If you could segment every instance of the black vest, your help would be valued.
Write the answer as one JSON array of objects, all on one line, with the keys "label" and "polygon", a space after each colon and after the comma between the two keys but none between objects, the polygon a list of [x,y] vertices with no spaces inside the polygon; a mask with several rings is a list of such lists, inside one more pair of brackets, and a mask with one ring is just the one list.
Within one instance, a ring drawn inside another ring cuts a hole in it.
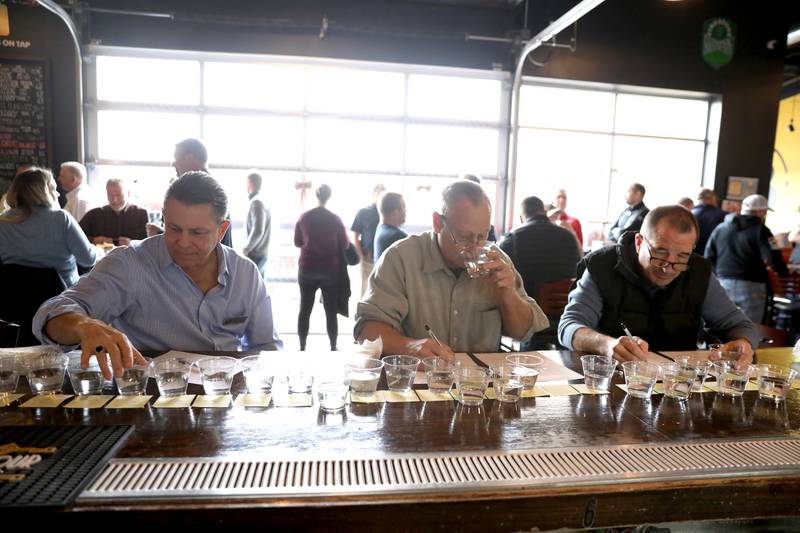
[{"label": "black vest", "polygon": [[651,350],[695,350],[697,337],[702,325],[702,308],[710,279],[711,263],[704,257],[694,254],[689,259],[690,268],[666,287],[658,288],[638,273],[638,261],[633,242],[634,233],[627,233],[616,246],[604,248],[586,256],[578,265],[578,280],[587,268],[600,290],[603,300],[602,316],[596,330],[614,338],[626,335],[619,323],[624,322],[632,334],[645,339],[649,344]]}]

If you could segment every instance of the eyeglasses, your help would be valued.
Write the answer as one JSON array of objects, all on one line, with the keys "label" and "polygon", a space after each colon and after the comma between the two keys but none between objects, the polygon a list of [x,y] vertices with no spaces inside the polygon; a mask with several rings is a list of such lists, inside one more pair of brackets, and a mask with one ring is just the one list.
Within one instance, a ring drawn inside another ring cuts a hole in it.
[{"label": "eyeglasses", "polygon": [[656,268],[665,269],[671,266],[675,272],[686,272],[689,268],[689,262],[671,262],[661,258],[654,257],[654,252],[651,245],[647,239],[643,235],[643,239],[647,247],[650,256],[649,263]]},{"label": "eyeglasses", "polygon": [[[487,241],[487,237],[479,235],[474,239],[468,239],[460,240],[456,239],[454,235],[448,226],[446,226],[447,232],[456,246],[459,248],[464,249],[479,248],[483,246]],[[443,220],[447,223],[447,219],[445,215],[440,215]]]}]

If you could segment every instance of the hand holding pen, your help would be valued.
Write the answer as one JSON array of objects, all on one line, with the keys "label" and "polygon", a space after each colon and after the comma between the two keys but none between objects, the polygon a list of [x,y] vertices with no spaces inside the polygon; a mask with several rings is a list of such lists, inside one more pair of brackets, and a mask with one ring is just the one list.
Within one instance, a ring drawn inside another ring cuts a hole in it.
[{"label": "hand holding pen", "polygon": [[638,360],[646,360],[649,349],[648,343],[639,337],[634,337],[625,324],[621,322],[620,325],[625,334],[625,336],[614,339],[609,343],[609,354],[619,361]]},{"label": "hand holding pen", "polygon": [[454,360],[454,352],[449,346],[441,342],[432,328],[425,323],[425,329],[428,338],[422,339],[413,339],[407,346],[407,353],[419,357],[428,357],[435,356],[444,358],[450,360]]}]

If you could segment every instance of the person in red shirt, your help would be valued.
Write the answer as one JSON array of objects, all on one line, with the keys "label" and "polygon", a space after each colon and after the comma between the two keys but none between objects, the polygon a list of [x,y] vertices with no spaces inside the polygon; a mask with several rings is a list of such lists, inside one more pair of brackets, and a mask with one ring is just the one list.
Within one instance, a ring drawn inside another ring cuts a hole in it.
[{"label": "person in red shirt", "polygon": [[567,197],[565,189],[559,189],[555,197],[553,205],[561,211],[560,220],[569,224],[573,230],[582,248],[584,242],[582,232],[581,224],[577,218],[571,216],[566,213]]}]

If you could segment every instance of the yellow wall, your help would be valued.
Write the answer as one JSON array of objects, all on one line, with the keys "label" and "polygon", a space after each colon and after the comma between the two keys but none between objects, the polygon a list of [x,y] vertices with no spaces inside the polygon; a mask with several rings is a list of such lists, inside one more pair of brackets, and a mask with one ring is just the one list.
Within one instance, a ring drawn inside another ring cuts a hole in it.
[{"label": "yellow wall", "polygon": [[[768,216],[767,223],[773,233],[785,232],[800,226],[800,169],[800,93],[791,98],[784,99],[780,103],[775,145],[775,149],[783,156],[788,173],[777,154],[773,154],[773,174],[770,185],[770,205],[775,211]],[[794,112],[795,126],[795,131],[791,133],[788,129],[792,113],[792,105],[794,99],[795,108]]]}]

